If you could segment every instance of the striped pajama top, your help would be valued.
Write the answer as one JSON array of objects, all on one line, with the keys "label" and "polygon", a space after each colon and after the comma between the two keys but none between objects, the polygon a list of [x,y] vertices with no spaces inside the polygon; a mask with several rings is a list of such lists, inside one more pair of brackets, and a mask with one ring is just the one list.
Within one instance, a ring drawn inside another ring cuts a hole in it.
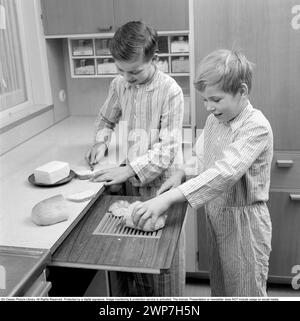
[{"label": "striped pajama top", "polygon": [[196,177],[186,182],[178,187],[187,199],[190,205],[197,208],[211,201],[213,207],[242,207],[257,204],[268,201],[270,181],[270,172],[273,153],[273,135],[271,127],[268,121],[260,111],[256,109],[249,103],[236,118],[226,123],[221,123],[211,114],[207,119],[203,133],[204,137],[200,138],[203,142],[203,151],[199,153],[204,158],[199,161],[203,163],[203,171]]},{"label": "striped pajama top", "polygon": [[[175,80],[168,75],[161,72],[157,67],[152,78],[148,83],[140,85],[131,85],[120,75],[115,78],[111,83],[107,99],[100,110],[95,125],[95,142],[105,142],[108,146],[113,131],[117,123],[121,121],[126,124],[128,132],[127,142],[127,155],[126,164],[131,166],[136,175],[129,181],[135,186],[142,186],[146,184],[149,186],[160,187],[164,180],[171,175],[174,167],[174,161],[180,162],[182,158],[182,151],[181,147],[182,139],[181,132],[183,119],[184,103],[182,90]],[[126,137],[122,138],[122,144],[125,144]]]}]

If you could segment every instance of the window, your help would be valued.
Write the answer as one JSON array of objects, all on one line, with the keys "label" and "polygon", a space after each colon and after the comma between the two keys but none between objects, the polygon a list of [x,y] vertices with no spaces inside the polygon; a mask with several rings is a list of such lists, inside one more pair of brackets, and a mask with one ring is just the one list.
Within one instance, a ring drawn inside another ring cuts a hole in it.
[{"label": "window", "polygon": [[39,0],[0,0],[0,102],[0,128],[10,125],[19,120],[29,116],[52,104],[45,43],[40,17],[41,12]]},{"label": "window", "polygon": [[0,46],[1,50],[0,55],[0,112],[18,105],[27,101],[28,100],[24,68],[23,52],[20,35],[19,22],[15,0],[0,0],[1,23],[0,28]]}]

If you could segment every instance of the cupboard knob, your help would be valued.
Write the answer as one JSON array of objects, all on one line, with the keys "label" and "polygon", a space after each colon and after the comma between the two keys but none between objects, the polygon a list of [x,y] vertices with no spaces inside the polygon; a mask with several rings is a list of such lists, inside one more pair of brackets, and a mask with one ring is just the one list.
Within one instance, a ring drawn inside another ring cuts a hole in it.
[{"label": "cupboard knob", "polygon": [[112,26],[108,26],[110,27],[99,27],[98,30],[100,32],[108,32],[112,30]]},{"label": "cupboard knob", "polygon": [[300,194],[290,194],[290,199],[293,201],[300,201]]},{"label": "cupboard knob", "polygon": [[294,163],[293,160],[276,160],[276,163],[277,167],[292,167]]}]

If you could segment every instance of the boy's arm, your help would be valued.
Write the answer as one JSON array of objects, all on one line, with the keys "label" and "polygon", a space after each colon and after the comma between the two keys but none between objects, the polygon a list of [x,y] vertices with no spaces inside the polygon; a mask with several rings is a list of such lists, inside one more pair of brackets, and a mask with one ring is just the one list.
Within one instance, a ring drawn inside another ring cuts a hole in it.
[{"label": "boy's arm", "polygon": [[198,207],[218,196],[223,193],[223,191],[237,182],[262,152],[266,148],[272,148],[272,130],[266,126],[259,125],[253,126],[246,125],[239,132],[235,141],[230,144],[224,151],[222,159],[216,161],[214,165],[200,174],[199,176],[186,182],[178,187],[179,189],[193,207]]},{"label": "boy's arm", "polygon": [[182,141],[182,127],[184,103],[182,90],[177,86],[176,89],[169,93],[162,109],[161,122],[161,127],[159,133],[159,142],[154,144],[152,148],[143,155],[130,162],[129,164],[142,184],[144,184],[151,181],[157,177],[173,163],[177,153],[181,147]]},{"label": "boy's arm", "polygon": [[113,131],[121,116],[121,110],[117,93],[116,88],[116,79],[114,79],[111,84],[109,90],[106,100],[100,110],[95,122],[94,140],[94,144],[98,144],[103,143],[105,144],[107,149],[110,142],[112,131]]}]

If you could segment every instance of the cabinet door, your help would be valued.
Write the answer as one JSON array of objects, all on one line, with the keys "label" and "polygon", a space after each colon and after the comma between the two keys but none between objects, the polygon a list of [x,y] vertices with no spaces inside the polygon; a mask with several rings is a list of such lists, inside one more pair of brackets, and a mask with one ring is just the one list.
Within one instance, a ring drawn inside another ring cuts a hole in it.
[{"label": "cabinet door", "polygon": [[65,0],[41,0],[42,7],[44,28],[45,35],[79,34],[83,34],[105,32],[113,31],[114,20],[113,15],[113,0],[87,0],[83,1]]},{"label": "cabinet door", "polygon": [[269,265],[269,278],[275,277],[286,281],[290,283],[290,279],[293,277],[292,270],[294,266],[299,265],[300,261],[300,236],[299,232],[300,224],[300,190],[298,193],[294,192],[276,192],[274,191],[270,193],[270,199],[268,205],[271,217],[272,225],[272,250]]},{"label": "cabinet door", "polygon": [[115,19],[116,27],[119,27],[125,23],[132,20],[144,20],[148,24],[157,30],[165,31],[180,30],[189,30],[188,15],[188,0],[151,0],[153,1],[145,0],[114,0],[115,14]]},{"label": "cabinet door", "polygon": [[[194,2],[195,52],[196,67],[202,58],[212,51],[219,48],[240,48],[253,63],[255,63],[253,77],[253,86],[250,96],[251,101],[254,107],[260,109],[270,121],[274,134],[274,145],[276,150],[300,150],[300,140],[295,138],[300,136],[300,92],[299,88],[300,80],[300,61],[299,57],[300,47],[300,23],[299,10],[294,0],[226,0],[203,0]],[[197,126],[202,128],[206,117],[203,104],[198,93],[196,99]]]}]

